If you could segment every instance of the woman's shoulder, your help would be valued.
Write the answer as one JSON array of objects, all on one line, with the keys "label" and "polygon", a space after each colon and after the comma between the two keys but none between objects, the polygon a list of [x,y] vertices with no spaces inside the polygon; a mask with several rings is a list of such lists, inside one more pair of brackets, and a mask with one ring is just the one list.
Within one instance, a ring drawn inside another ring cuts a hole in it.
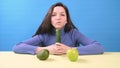
[{"label": "woman's shoulder", "polygon": [[72,33],[76,33],[80,31],[77,29],[71,29],[70,33],[71,32]]},{"label": "woman's shoulder", "polygon": [[83,33],[81,32],[77,29],[72,29],[70,32],[71,35],[78,36],[83,36]]},{"label": "woman's shoulder", "polygon": [[68,33],[68,34],[74,36],[72,35],[76,35],[80,32],[76,29],[71,29]]},{"label": "woman's shoulder", "polygon": [[45,37],[49,35],[47,34],[40,34],[36,35],[36,37]]}]

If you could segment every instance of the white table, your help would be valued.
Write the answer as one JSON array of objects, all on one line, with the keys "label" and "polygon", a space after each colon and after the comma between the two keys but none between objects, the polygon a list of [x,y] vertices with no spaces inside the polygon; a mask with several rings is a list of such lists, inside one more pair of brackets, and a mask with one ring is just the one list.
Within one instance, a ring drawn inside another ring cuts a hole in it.
[{"label": "white table", "polygon": [[16,54],[12,52],[10,52],[0,51],[0,68],[120,68],[120,52],[105,52],[104,54],[100,55],[80,55],[78,61],[74,62],[69,61],[67,57],[65,56],[67,55],[50,55],[48,59],[44,61],[41,61],[37,59],[36,55],[20,54]]}]

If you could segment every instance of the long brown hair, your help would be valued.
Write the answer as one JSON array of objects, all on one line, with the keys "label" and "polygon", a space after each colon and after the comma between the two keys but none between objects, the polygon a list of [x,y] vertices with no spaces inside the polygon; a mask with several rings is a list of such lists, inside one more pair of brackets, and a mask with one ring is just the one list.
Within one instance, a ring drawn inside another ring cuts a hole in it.
[{"label": "long brown hair", "polygon": [[69,12],[67,7],[60,2],[53,4],[48,11],[43,21],[42,22],[42,23],[39,27],[34,36],[40,34],[52,34],[52,33],[54,29],[54,28],[51,23],[51,18],[53,10],[56,6],[60,6],[64,8],[67,16],[67,22],[64,29],[66,31],[64,32],[69,32],[70,30],[75,28],[76,29],[77,29],[73,24],[70,17]]}]

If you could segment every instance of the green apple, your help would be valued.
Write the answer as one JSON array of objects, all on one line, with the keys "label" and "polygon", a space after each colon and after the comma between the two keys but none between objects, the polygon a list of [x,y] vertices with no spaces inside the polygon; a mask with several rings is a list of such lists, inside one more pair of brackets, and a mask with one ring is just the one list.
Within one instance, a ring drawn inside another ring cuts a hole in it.
[{"label": "green apple", "polygon": [[41,50],[38,54],[37,52],[36,57],[40,60],[46,60],[49,56],[49,51],[46,49]]},{"label": "green apple", "polygon": [[68,50],[67,49],[67,53],[66,51],[68,59],[73,62],[77,61],[79,54],[77,49],[76,48],[72,48]]}]

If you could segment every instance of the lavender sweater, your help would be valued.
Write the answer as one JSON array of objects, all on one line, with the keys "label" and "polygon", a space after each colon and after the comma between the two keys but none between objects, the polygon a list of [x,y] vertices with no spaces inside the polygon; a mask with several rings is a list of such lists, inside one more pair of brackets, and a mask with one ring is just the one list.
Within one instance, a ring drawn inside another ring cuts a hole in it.
[{"label": "lavender sweater", "polygon": [[[87,55],[98,54],[102,54],[104,52],[103,49],[103,48],[99,42],[92,40],[85,36],[77,30],[75,29],[74,29],[69,32],[65,33],[63,29],[61,31],[61,43],[62,43],[68,46],[73,47],[77,47],[78,51],[79,51],[79,55]],[[34,56],[36,48],[40,46],[48,46],[57,42],[56,41],[55,31],[52,32],[54,32],[53,35],[44,34],[42,35],[37,35],[27,40],[20,42],[13,47],[13,51],[16,53],[27,54],[33,54]]]}]

